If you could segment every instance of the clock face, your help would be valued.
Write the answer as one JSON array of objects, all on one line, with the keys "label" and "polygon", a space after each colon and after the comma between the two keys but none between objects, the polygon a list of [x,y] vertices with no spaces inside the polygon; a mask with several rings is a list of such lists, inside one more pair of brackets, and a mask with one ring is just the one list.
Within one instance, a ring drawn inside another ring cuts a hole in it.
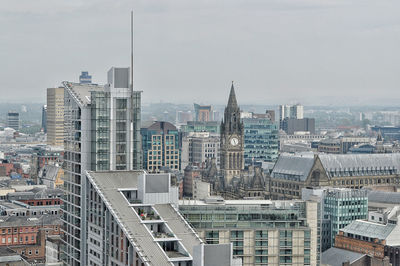
[{"label": "clock face", "polygon": [[234,137],[233,136],[230,140],[230,144],[233,146],[235,146],[239,144],[239,142],[238,138]]}]

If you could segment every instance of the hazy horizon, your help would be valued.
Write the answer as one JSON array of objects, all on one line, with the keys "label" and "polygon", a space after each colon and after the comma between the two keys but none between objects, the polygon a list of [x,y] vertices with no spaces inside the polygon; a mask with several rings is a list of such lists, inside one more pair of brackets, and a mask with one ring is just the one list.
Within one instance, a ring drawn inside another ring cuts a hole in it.
[{"label": "hazy horizon", "polygon": [[135,8],[135,88],[143,91],[143,103],[158,102],[223,104],[227,101],[231,80],[235,80],[236,92],[239,104],[255,104],[276,105],[300,101],[303,105],[390,106],[398,104],[400,97],[400,54],[398,50],[400,43],[400,2],[395,0],[380,1],[366,0],[350,0],[345,2],[336,0],[238,0],[222,1],[146,0],[131,1],[81,0],[59,1],[44,0],[34,1],[24,0],[20,1],[6,0],[0,8],[0,21],[5,27],[0,28],[0,51],[3,62],[0,66],[2,101],[15,101],[46,102],[45,89],[60,85],[63,80],[77,81],[80,71],[88,70],[95,83],[106,83],[106,71],[113,66],[130,66],[130,9]]}]

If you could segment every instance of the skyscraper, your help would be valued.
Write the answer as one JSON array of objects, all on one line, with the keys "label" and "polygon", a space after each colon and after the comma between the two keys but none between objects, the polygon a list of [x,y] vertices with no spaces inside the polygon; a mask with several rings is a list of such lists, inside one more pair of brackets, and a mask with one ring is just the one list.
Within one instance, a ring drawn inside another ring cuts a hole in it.
[{"label": "skyscraper", "polygon": [[18,131],[20,126],[20,124],[19,113],[15,111],[9,111],[7,114],[7,127],[12,128]]},{"label": "skyscraper", "polygon": [[86,229],[82,225],[87,218],[86,205],[87,190],[84,175],[87,170],[97,171],[102,170],[135,170],[141,168],[140,143],[140,107],[141,91],[132,91],[129,75],[129,68],[111,68],[108,74],[108,82],[105,86],[64,82],[65,96],[64,100],[65,128],[65,151],[64,155],[65,167],[65,177],[64,184],[65,194],[63,211],[64,231],[64,238],[63,261],[68,265],[86,265],[87,244],[86,239]]},{"label": "skyscraper", "polygon": [[49,145],[60,146],[64,146],[64,90],[63,86],[58,88],[48,88],[47,91],[47,141]]},{"label": "skyscraper", "polygon": [[82,71],[80,76],[79,77],[79,83],[84,84],[91,84],[92,82],[92,77],[93,76],[89,75],[88,71]]},{"label": "skyscraper", "polygon": [[225,182],[227,185],[234,176],[240,176],[241,171],[244,169],[244,126],[242,121],[240,117],[240,109],[237,103],[234,87],[232,82],[228,103],[225,109],[224,114],[224,119],[221,123],[221,151],[220,166],[223,173],[225,180]]}]

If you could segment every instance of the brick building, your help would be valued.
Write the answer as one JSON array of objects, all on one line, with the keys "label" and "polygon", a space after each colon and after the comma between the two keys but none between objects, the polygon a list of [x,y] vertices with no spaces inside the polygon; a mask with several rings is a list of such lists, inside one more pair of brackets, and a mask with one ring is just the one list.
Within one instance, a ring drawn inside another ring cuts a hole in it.
[{"label": "brick building", "polygon": [[61,229],[61,221],[59,216],[48,215],[44,215],[40,217],[31,218],[16,216],[3,217],[0,220],[0,246],[5,246],[15,251],[28,261],[32,261],[43,262],[45,259],[46,236],[51,235],[60,235]]}]

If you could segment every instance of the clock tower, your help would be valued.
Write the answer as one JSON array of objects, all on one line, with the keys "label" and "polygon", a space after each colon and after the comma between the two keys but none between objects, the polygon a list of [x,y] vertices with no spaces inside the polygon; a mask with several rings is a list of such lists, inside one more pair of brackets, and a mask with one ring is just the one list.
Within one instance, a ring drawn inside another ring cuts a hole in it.
[{"label": "clock tower", "polygon": [[221,123],[220,134],[221,132],[221,154],[220,163],[221,169],[223,173],[225,181],[225,185],[228,185],[233,177],[235,176],[239,177],[241,172],[244,168],[244,127],[240,117],[240,109],[237,103],[234,87],[232,82],[228,103],[225,109],[223,121]]}]

